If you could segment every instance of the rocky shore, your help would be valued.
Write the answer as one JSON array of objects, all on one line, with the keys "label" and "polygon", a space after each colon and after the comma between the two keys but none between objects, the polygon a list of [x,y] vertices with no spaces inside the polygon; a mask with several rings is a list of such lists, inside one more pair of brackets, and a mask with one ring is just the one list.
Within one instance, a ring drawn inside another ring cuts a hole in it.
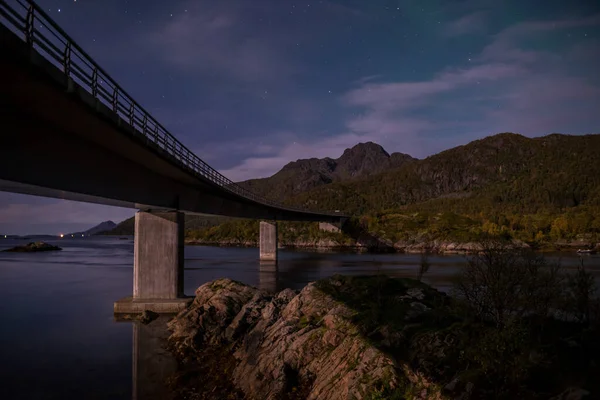
[{"label": "rocky shore", "polygon": [[[342,297],[350,286],[345,277],[335,277],[326,281],[308,284],[300,293],[289,289],[276,294],[270,294],[228,279],[221,279],[201,286],[191,307],[177,316],[169,325],[172,334],[169,340],[172,348],[184,363],[194,363],[197,356],[204,364],[212,362],[204,356],[212,349],[222,353],[218,359],[228,358],[229,370],[202,371],[211,375],[225,375],[247,399],[365,399],[375,391],[394,390],[403,384],[403,379],[409,379],[435,398],[439,390],[405,364],[399,366],[391,355],[373,344],[373,337],[379,343],[391,346],[403,341],[406,335],[424,325],[432,306],[445,302],[446,296],[419,282],[408,280],[394,281],[397,291],[395,301],[403,312],[393,317],[390,322],[404,321],[407,329],[403,332],[396,332],[388,325],[379,327],[368,337],[359,329],[357,318],[369,317],[326,292],[325,287],[338,290]],[[366,289],[377,284],[373,278],[366,278],[358,284]],[[209,384],[206,391],[221,390],[225,388]]]},{"label": "rocky shore", "polygon": [[[380,399],[496,399],[500,389],[524,399],[587,399],[595,381],[592,376],[598,372],[598,346],[577,336],[564,327],[557,338],[553,333],[548,360],[528,343],[521,343],[521,333],[505,330],[510,337],[501,336],[496,328],[476,323],[457,311],[450,297],[416,280],[387,278],[383,276],[349,277],[339,275],[309,284],[299,292],[287,289],[277,293],[268,293],[228,279],[220,279],[203,285],[197,289],[194,302],[169,323],[169,346],[180,362],[179,372],[169,381],[178,398],[195,399],[317,399],[321,400]],[[505,384],[513,378],[518,380],[518,386]],[[570,336],[568,343],[559,337],[565,333]],[[526,380],[519,373],[533,371]],[[587,385],[585,390],[577,385]]]},{"label": "rocky shore", "polygon": [[43,242],[31,242],[26,245],[17,246],[9,249],[3,250],[5,252],[36,252],[55,251],[59,251],[63,249],[59,247],[51,245],[47,243]]},{"label": "rocky shore", "polygon": [[[281,241],[280,248],[312,249],[322,251],[368,251],[373,252],[422,253],[426,251],[435,254],[472,254],[481,250],[481,244],[474,242],[463,242],[436,240],[428,242],[416,240],[410,240],[394,242],[387,240],[370,237],[359,239],[350,243],[341,243],[331,239],[322,239],[310,241],[305,240],[290,242]],[[578,240],[568,242],[563,241],[545,245],[535,249],[539,251],[557,251],[574,252],[580,249],[593,249],[600,252],[600,243]],[[186,245],[202,245],[232,247],[258,247],[257,241],[242,241],[228,240],[216,242],[188,239]],[[531,248],[530,244],[517,240],[513,240],[514,247]]]}]

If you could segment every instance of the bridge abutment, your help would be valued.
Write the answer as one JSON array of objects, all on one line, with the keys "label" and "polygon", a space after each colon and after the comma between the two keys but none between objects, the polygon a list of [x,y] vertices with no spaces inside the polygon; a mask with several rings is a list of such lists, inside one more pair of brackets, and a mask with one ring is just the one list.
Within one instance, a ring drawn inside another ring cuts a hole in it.
[{"label": "bridge abutment", "polygon": [[137,313],[148,310],[160,313],[175,313],[186,307],[192,298],[186,298],[183,293],[184,271],[184,213],[176,211],[138,211],[135,216],[134,259],[133,296],[114,302],[114,313],[119,314]]},{"label": "bridge abutment", "polygon": [[260,224],[259,242],[260,260],[263,261],[277,261],[277,252],[278,245],[277,230],[277,226],[275,222],[271,222],[261,221]]},{"label": "bridge abutment", "polygon": [[319,229],[322,231],[332,232],[337,233],[341,232],[341,224],[335,224],[327,222],[319,222]]}]

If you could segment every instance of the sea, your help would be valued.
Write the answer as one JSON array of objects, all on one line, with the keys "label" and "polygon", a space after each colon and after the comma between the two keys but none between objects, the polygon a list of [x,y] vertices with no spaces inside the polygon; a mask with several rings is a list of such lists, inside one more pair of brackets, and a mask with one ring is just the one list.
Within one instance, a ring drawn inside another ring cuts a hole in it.
[{"label": "sea", "polygon": [[[149,400],[165,398],[168,389],[163,384],[164,378],[174,371],[176,364],[164,347],[164,339],[168,334],[164,324],[142,325],[136,322],[115,320],[113,313],[114,301],[132,294],[133,268],[133,237],[91,237],[72,239],[53,239],[44,241],[62,247],[63,251],[40,253],[18,253],[0,252],[0,400],[89,399],[126,399]],[[416,277],[421,259],[419,254],[376,254],[280,250],[278,266],[259,263],[257,248],[185,246],[185,293],[190,296],[202,284],[218,278],[226,277],[267,290],[300,289],[309,282],[340,273],[353,275],[378,274],[400,277]],[[432,266],[422,280],[447,293],[451,289],[453,278],[466,263],[466,255],[433,255],[428,258]],[[579,256],[575,253],[547,254],[568,269],[576,268],[581,262],[600,280],[600,255]],[[0,250],[26,244],[28,240],[0,239]]]}]

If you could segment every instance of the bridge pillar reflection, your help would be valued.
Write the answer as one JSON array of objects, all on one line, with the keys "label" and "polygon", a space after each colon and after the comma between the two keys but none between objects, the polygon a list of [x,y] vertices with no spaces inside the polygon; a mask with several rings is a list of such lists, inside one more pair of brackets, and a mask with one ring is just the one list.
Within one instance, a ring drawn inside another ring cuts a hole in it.
[{"label": "bridge pillar reflection", "polygon": [[167,399],[172,398],[172,392],[167,383],[167,379],[177,371],[177,363],[174,356],[166,347],[166,341],[169,335],[167,324],[169,317],[164,315],[146,325],[136,321],[133,325],[132,400],[144,400]]},{"label": "bridge pillar reflection", "polygon": [[259,239],[260,257],[260,261],[277,261],[277,250],[278,246],[277,229],[277,224],[274,222],[270,222],[260,221],[260,235]]},{"label": "bridge pillar reflection", "polygon": [[137,313],[148,310],[160,313],[175,313],[184,308],[192,299],[185,298],[183,293],[184,265],[184,213],[176,211],[138,211],[135,216],[133,296],[117,301],[114,305],[114,312],[118,314],[125,313]]},{"label": "bridge pillar reflection", "polygon": [[278,283],[279,279],[278,272],[278,265],[277,261],[261,261],[259,265],[259,289],[274,293],[278,291]]}]

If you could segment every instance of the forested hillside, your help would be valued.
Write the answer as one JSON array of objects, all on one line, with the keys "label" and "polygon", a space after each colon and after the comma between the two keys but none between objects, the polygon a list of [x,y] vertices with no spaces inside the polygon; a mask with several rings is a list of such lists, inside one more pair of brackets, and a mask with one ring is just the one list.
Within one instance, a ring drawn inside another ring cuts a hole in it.
[{"label": "forested hillside", "polygon": [[326,158],[322,159],[313,158],[294,161],[287,164],[280,171],[268,178],[250,180],[238,183],[242,186],[258,194],[282,201],[311,189],[320,187],[335,182],[342,182],[360,178],[367,178],[382,172],[398,168],[416,160],[410,156],[402,153],[388,154],[380,145],[370,142],[359,144],[347,150],[337,159]]},{"label": "forested hillside", "polygon": [[[348,150],[338,159],[314,159],[291,162],[270,178],[247,181],[241,183],[261,195],[271,195],[287,204],[315,210],[338,210],[356,216],[356,221],[368,231],[390,241],[427,239],[470,240],[485,232],[510,236],[535,244],[552,243],[580,238],[591,242],[600,240],[600,135],[573,136],[557,134],[531,139],[518,134],[502,133],[447,150],[422,160],[399,153],[389,154],[380,146],[373,143],[360,144]],[[200,227],[189,223],[187,227],[200,240],[222,241],[232,237],[253,241],[257,222],[229,222],[224,226]]]},{"label": "forested hillside", "polygon": [[366,178],[361,178],[319,187],[306,191],[300,195],[287,198],[286,203],[314,209],[342,208],[346,212],[361,214],[379,210],[399,207],[439,198],[459,198],[476,209],[487,206],[517,208],[521,212],[528,213],[546,209],[557,210],[592,202],[598,204],[600,191],[600,135],[572,136],[554,134],[540,138],[530,139],[520,135],[504,133],[496,135],[445,151],[430,157]]}]

